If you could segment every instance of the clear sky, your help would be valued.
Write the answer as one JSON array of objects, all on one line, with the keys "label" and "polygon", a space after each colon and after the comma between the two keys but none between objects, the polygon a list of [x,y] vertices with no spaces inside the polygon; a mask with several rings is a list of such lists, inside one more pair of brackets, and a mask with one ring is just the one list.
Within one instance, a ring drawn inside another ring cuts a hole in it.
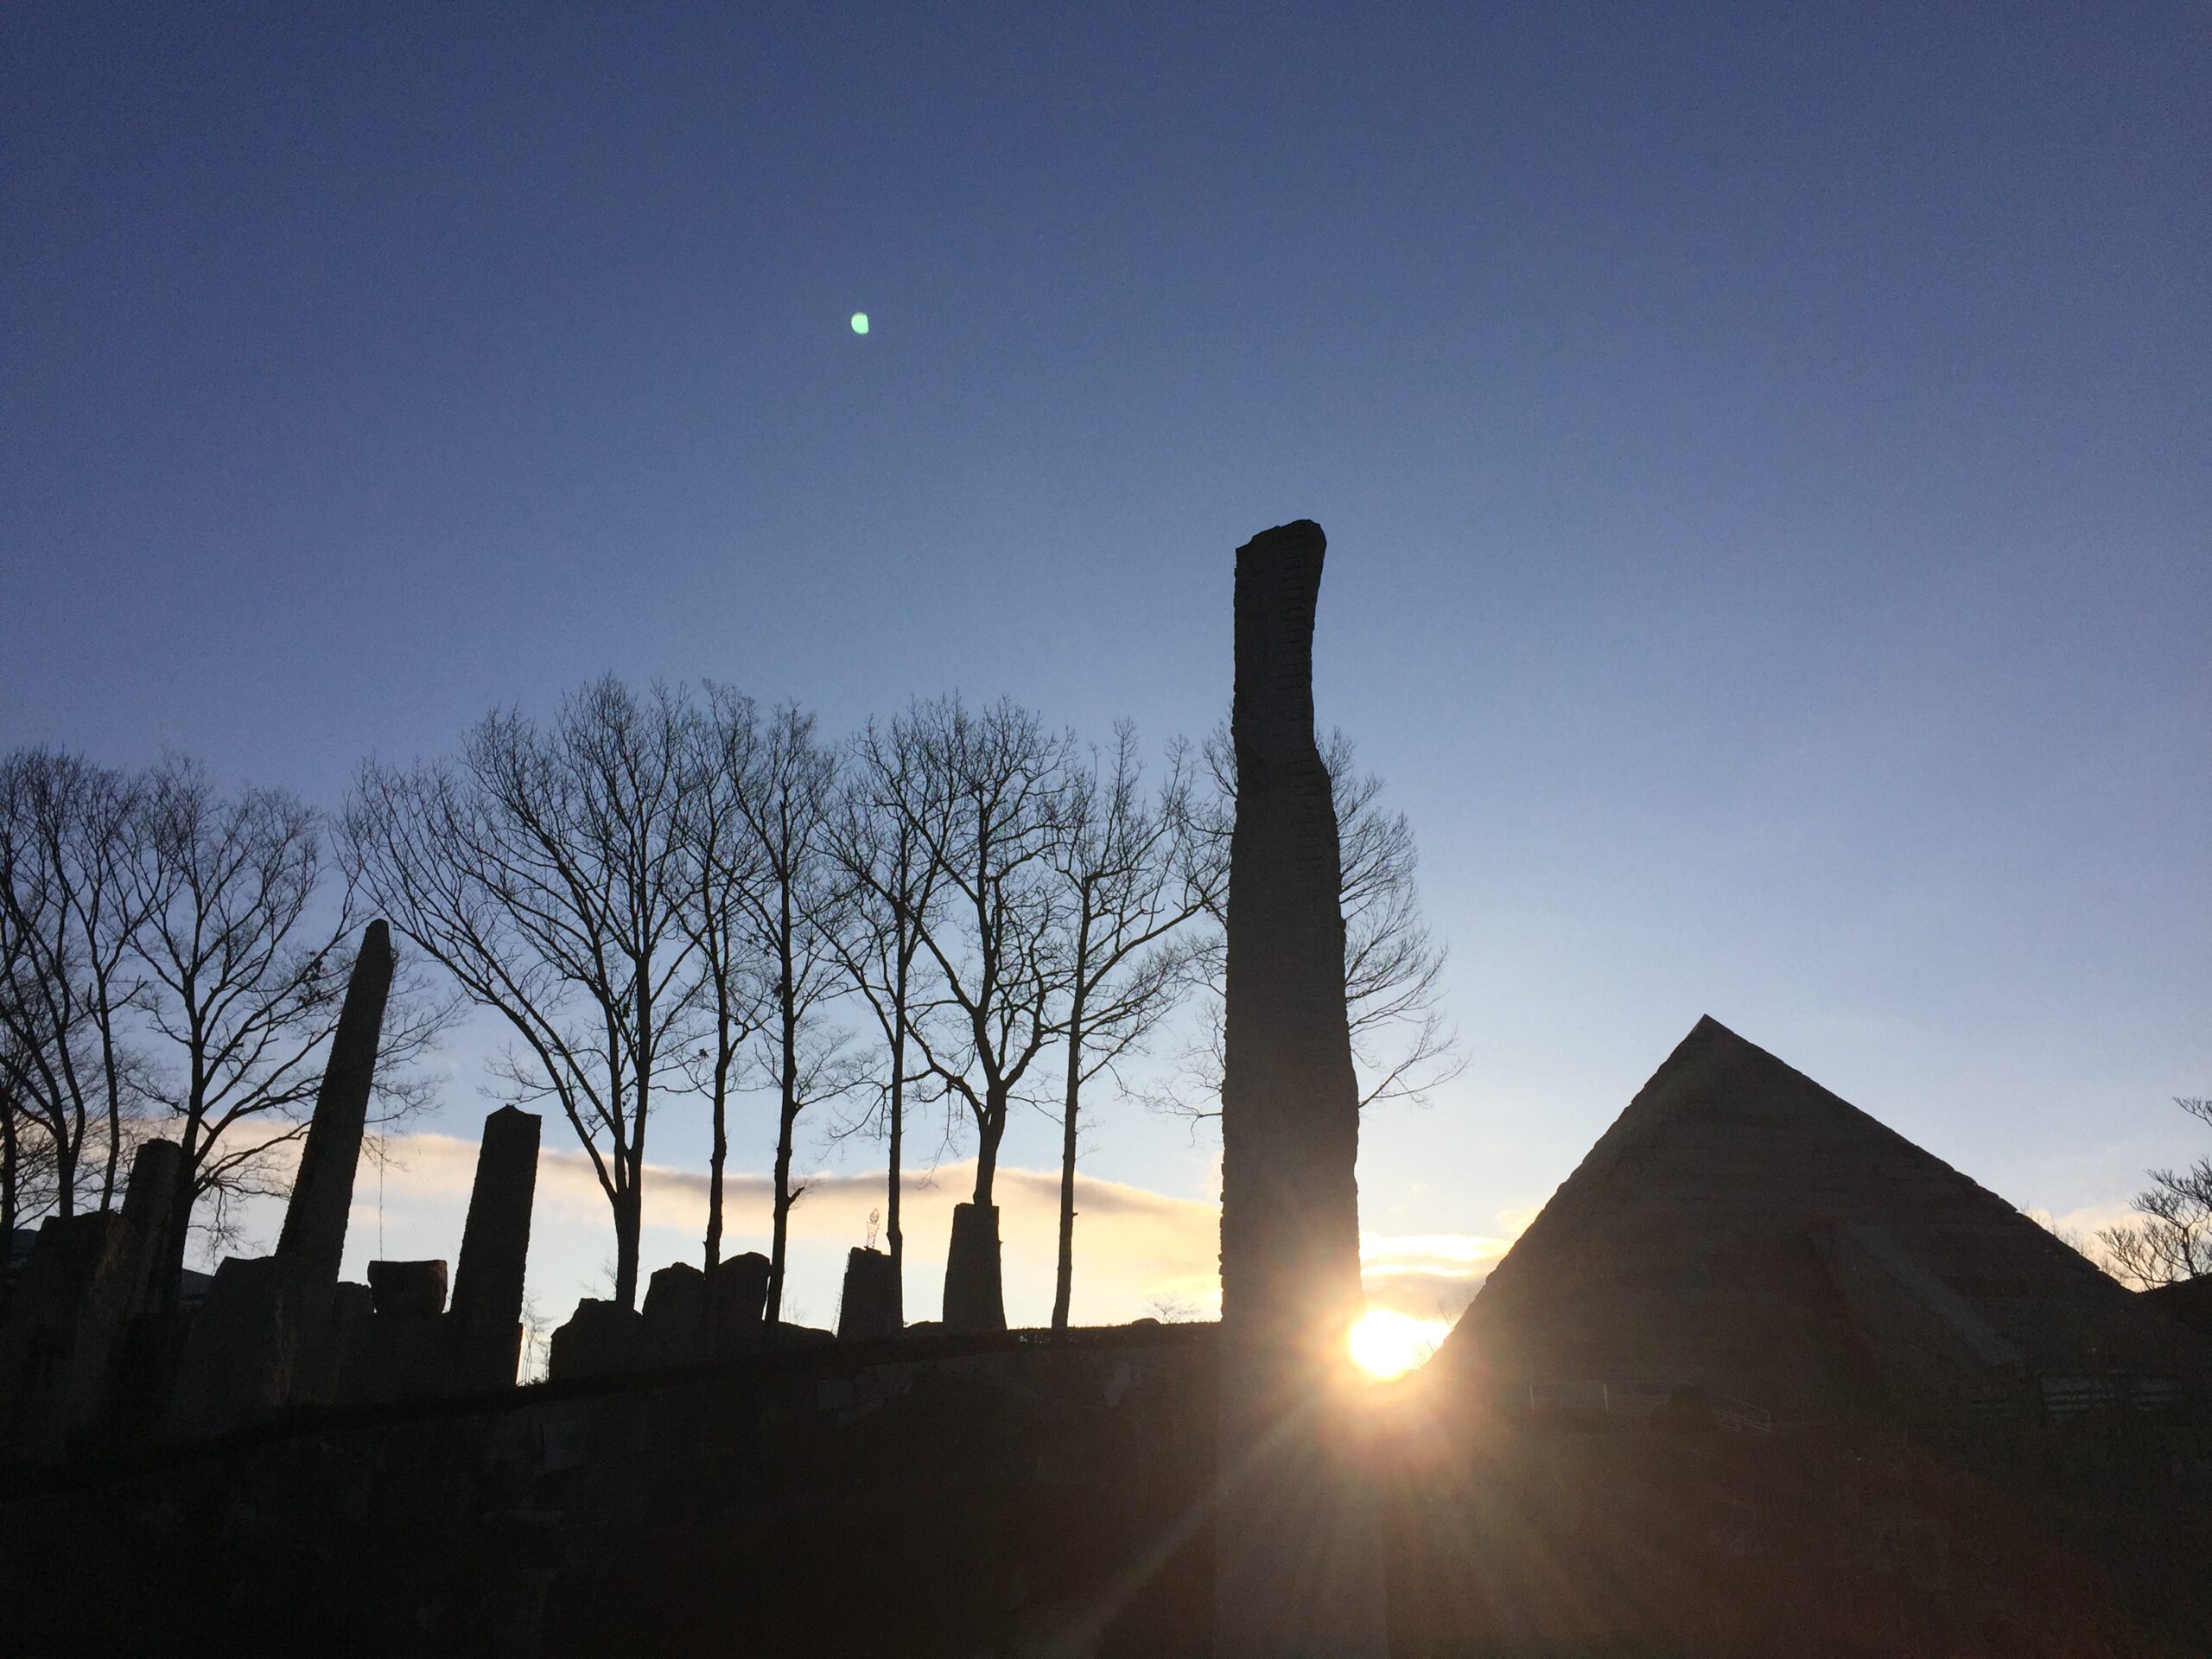
[{"label": "clear sky", "polygon": [[[1371,1119],[1361,1164],[1367,1225],[1392,1237],[1501,1236],[1554,1186],[1700,1013],[1711,1013],[2026,1207],[2095,1212],[2195,1146],[2167,1096],[2212,1087],[2212,16],[2193,3],[1173,6],[172,6],[16,0],[0,17],[0,745],[51,740],[131,764],[174,747],[334,808],[360,756],[437,753],[498,702],[539,711],[594,674],[719,679],[811,704],[835,731],[924,692],[1009,693],[1092,734],[1126,714],[1153,739],[1210,728],[1228,702],[1230,550],[1259,527],[1310,515],[1332,537],[1317,647],[1319,701],[1414,821],[1469,1069],[1432,1107]],[[1131,1109],[1103,1118],[1089,1167],[1173,1201],[1210,1198],[1211,1149]],[[437,1130],[474,1140],[480,1071],[463,1042]],[[560,1301],[600,1239],[588,1205],[537,1288]],[[459,1225],[450,1193],[421,1211],[420,1254],[452,1254]],[[823,1243],[798,1299],[825,1319],[841,1239]],[[1049,1165],[1051,1125],[1019,1127],[1009,1160]],[[671,1121],[658,1155],[696,1162],[699,1136]],[[1043,1293],[1009,1284],[1016,1319],[1043,1316]],[[738,1132],[766,1167],[766,1113]]]}]

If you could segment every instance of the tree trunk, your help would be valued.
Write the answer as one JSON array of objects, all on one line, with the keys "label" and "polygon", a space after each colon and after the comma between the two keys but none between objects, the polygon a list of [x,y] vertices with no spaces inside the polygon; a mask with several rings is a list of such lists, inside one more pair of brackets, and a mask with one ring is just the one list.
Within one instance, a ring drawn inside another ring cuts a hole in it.
[{"label": "tree trunk", "polygon": [[55,1152],[56,1205],[55,1214],[65,1220],[74,1214],[74,1184],[79,1148],[73,1148],[65,1135],[56,1135],[54,1138]]},{"label": "tree trunk", "polygon": [[788,1217],[791,1207],[790,1179],[796,1110],[787,1103],[781,1112],[774,1170],[774,1200],[769,1284],[764,1313],[764,1339],[773,1346],[777,1325],[781,1318],[787,1247]]},{"label": "tree trunk", "polygon": [[891,1265],[893,1318],[895,1325],[903,1328],[903,1236],[900,1221],[903,1124],[903,1076],[906,1040],[904,1006],[904,976],[903,971],[894,1017],[892,1051],[893,1071],[889,1106],[889,1148],[885,1238]]},{"label": "tree trunk", "polygon": [[1067,1333],[1071,1292],[1075,1182],[1077,1157],[1079,1096],[1084,1035],[1082,989],[1079,985],[1070,1014],[1068,1058],[1064,1104],[1064,1127],[1059,1203],[1058,1255],[1055,1294],[1051,1329],[1057,1338]]},{"label": "tree trunk", "polygon": [[3,1265],[11,1254],[18,1207],[18,1149],[15,1101],[12,1096],[0,1093],[0,1265]]},{"label": "tree trunk", "polygon": [[613,1202],[617,1249],[616,1272],[613,1300],[626,1310],[636,1309],[640,1246],[641,1197],[634,1173],[631,1173],[625,1186],[617,1191]]},{"label": "tree trunk", "polygon": [[702,1301],[702,1353],[710,1357],[719,1347],[717,1312],[720,1299],[715,1293],[723,1229],[724,1182],[728,1148],[726,1111],[729,1058],[727,1044],[719,1039],[712,1090],[712,1144],[710,1156],[709,1209],[704,1245],[704,1269],[708,1291]]},{"label": "tree trunk", "polygon": [[116,1201],[116,1180],[120,1153],[119,1068],[116,1057],[111,1020],[104,1014],[102,1020],[103,1071],[106,1085],[108,1135],[100,1208],[104,1211],[113,1210]]},{"label": "tree trunk", "polygon": [[994,1083],[986,1087],[983,1111],[978,1123],[978,1160],[973,1202],[982,1206],[995,1204],[994,1191],[996,1165],[1001,1143],[1006,1126],[1008,1103],[1007,1088]]}]

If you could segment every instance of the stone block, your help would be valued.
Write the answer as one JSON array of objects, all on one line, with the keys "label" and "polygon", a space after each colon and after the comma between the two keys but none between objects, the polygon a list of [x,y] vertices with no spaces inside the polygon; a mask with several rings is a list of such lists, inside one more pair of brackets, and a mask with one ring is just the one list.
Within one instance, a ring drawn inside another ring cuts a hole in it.
[{"label": "stone block", "polygon": [[849,1250],[839,1311],[837,1336],[844,1340],[879,1340],[899,1335],[898,1288],[894,1262],[886,1252],[856,1247]]},{"label": "stone block", "polygon": [[448,1320],[440,1315],[418,1312],[391,1313],[378,1310],[361,1321],[351,1343],[340,1395],[346,1404],[372,1405],[438,1397],[454,1391],[453,1329]]},{"label": "stone block", "polygon": [[527,1255],[541,1128],[540,1117],[511,1106],[490,1113],[485,1122],[453,1292],[450,1319],[454,1328],[455,1383],[466,1391],[512,1387],[518,1357]]},{"label": "stone block", "polygon": [[366,1274],[378,1314],[436,1316],[444,1311],[448,1285],[448,1263],[441,1259],[397,1262],[379,1261],[369,1262]]},{"label": "stone block", "polygon": [[219,1268],[206,1302],[192,1322],[163,1428],[168,1439],[195,1440],[219,1435],[270,1415],[289,1400],[296,1370],[317,1339],[328,1315],[329,1298],[314,1263],[292,1257],[226,1258]]},{"label": "stone block", "polygon": [[655,1271],[651,1277],[642,1312],[644,1347],[647,1364],[672,1365],[692,1362],[705,1357],[706,1278],[701,1269],[688,1263],[675,1263]]},{"label": "stone block", "polygon": [[719,1353],[746,1351],[758,1345],[772,1265],[767,1257],[755,1251],[724,1258],[717,1266],[714,1282],[716,1299],[716,1347]]},{"label": "stone block", "polygon": [[379,918],[368,925],[356,954],[276,1253],[308,1264],[315,1279],[327,1287],[337,1282],[384,1018],[395,961],[387,924]]},{"label": "stone block", "polygon": [[550,1344],[548,1375],[550,1381],[559,1382],[631,1372],[651,1362],[645,1352],[643,1315],[613,1301],[588,1299],[582,1300],[569,1320],[554,1332]]},{"label": "stone block", "polygon": [[998,1207],[971,1204],[957,1205],[947,1262],[942,1319],[946,1329],[957,1332],[1002,1331],[1007,1327],[1003,1306]]}]

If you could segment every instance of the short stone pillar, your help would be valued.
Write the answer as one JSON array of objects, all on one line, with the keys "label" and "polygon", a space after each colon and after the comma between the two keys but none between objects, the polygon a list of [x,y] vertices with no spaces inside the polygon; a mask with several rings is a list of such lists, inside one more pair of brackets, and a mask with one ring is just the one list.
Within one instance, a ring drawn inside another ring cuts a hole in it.
[{"label": "short stone pillar", "polygon": [[895,1265],[887,1253],[856,1246],[849,1252],[838,1317],[837,1337],[844,1340],[879,1340],[899,1334]]},{"label": "short stone pillar", "polygon": [[956,1205],[946,1269],[942,1319],[945,1330],[963,1332],[1002,1331],[1007,1327],[1003,1305],[998,1206],[969,1203]]},{"label": "short stone pillar", "polygon": [[192,1322],[162,1431],[171,1440],[212,1438],[269,1415],[291,1400],[296,1371],[312,1352],[327,1323],[332,1288],[315,1282],[310,1265],[295,1257],[226,1258],[219,1264],[206,1300]]},{"label": "short stone pillar", "polygon": [[55,1459],[97,1438],[130,1433],[155,1405],[141,1397],[149,1375],[139,1361],[162,1357],[137,1339],[148,1321],[164,1241],[181,1183],[181,1149],[175,1141],[154,1141],[142,1146],[134,1158],[121,1213],[99,1212],[46,1221],[26,1262],[0,1331],[0,1457],[34,1461]]},{"label": "short stone pillar", "polygon": [[643,1315],[611,1300],[582,1300],[571,1319],[551,1334],[548,1360],[548,1381],[557,1382],[632,1371],[645,1364]]},{"label": "short stone pillar", "polygon": [[162,1414],[181,1351],[185,1325],[174,1306],[175,1284],[165,1282],[167,1252],[185,1183],[182,1147],[174,1141],[156,1140],[141,1144],[135,1155],[124,1196],[124,1214],[131,1260],[124,1296],[124,1321],[110,1364],[101,1433],[113,1441],[134,1441],[151,1433]]},{"label": "short stone pillar", "polygon": [[519,1362],[525,1274],[542,1125],[540,1117],[509,1105],[494,1111],[486,1119],[454,1282],[450,1318],[454,1347],[454,1385],[464,1392],[512,1387]]},{"label": "short stone pillar", "polygon": [[717,1264],[714,1281],[715,1329],[713,1349],[717,1355],[751,1352],[760,1344],[767,1287],[772,1267],[767,1256],[757,1252],[746,1252],[723,1259]]},{"label": "short stone pillar", "polygon": [[642,1311],[643,1357],[646,1363],[665,1366],[693,1363],[706,1357],[706,1278],[701,1269],[688,1263],[675,1263],[655,1271],[650,1278]]},{"label": "short stone pillar", "polygon": [[[366,1268],[372,1305],[367,1318],[345,1337],[347,1347],[341,1392],[347,1403],[376,1404],[441,1396],[451,1391],[453,1374],[452,1331],[444,1315],[448,1275],[446,1262],[435,1260],[371,1262]],[[357,1298],[344,1296],[350,1317],[358,1319]],[[334,1325],[341,1296],[332,1297]]]}]

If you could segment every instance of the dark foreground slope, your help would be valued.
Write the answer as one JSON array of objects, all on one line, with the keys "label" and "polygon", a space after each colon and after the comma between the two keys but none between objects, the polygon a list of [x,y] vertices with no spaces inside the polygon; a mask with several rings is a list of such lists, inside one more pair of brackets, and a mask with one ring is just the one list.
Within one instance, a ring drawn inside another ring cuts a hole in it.
[{"label": "dark foreground slope", "polygon": [[[687,1373],[289,1423],[132,1468],[22,1472],[0,1503],[0,1654],[634,1655],[1205,1655],[1212,1611],[1212,1328],[1185,1326],[1084,1332],[1058,1349],[1023,1334],[819,1348]],[[1747,1433],[1688,1403],[1649,1414],[1517,1411],[1435,1367],[1373,1408],[1369,1452],[1385,1499],[1392,1653],[1407,1656],[1692,1655],[2159,1659],[2212,1652],[2212,1471],[2201,1425],[2117,1411],[2034,1427],[1998,1422],[1950,1441],[1893,1429]]]}]

